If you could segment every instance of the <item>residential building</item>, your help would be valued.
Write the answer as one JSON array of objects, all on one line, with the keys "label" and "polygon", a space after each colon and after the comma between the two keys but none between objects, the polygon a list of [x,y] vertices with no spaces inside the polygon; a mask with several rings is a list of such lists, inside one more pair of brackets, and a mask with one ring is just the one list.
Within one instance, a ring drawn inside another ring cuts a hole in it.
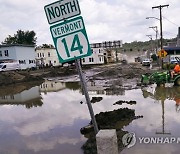
[{"label": "residential building", "polygon": [[14,45],[0,45],[0,61],[2,62],[7,61],[5,62],[11,61],[15,61],[19,62],[20,66],[21,69],[25,69],[29,68],[36,67],[35,60],[35,49],[34,45],[21,45],[18,44]]},{"label": "residential building", "polygon": [[171,45],[168,46],[163,48],[167,53],[167,56],[164,58],[163,59],[164,62],[167,63],[165,62],[172,63],[173,63],[177,61],[175,57],[179,57],[180,59],[180,28],[179,26],[178,31],[177,40],[176,45],[173,46]]},{"label": "residential building", "polygon": [[62,64],[59,62],[59,61],[56,50],[55,48],[40,48],[36,49],[36,62],[37,66],[58,66]]},{"label": "residential building", "polygon": [[104,52],[105,52],[103,48],[91,48],[92,52],[92,55],[84,58],[82,58],[82,64],[86,65],[91,64],[104,64]]},{"label": "residential building", "polygon": [[117,61],[127,60],[125,56],[125,55],[122,54],[117,51],[116,51],[112,49],[106,49],[104,54],[105,56],[105,60],[106,58],[107,63],[113,63]]},{"label": "residential building", "polygon": [[[82,63],[85,64],[83,63],[89,64],[93,64],[93,63],[97,64],[112,63],[117,61],[121,61],[123,58],[122,54],[118,53],[115,49],[122,47],[122,40],[118,40],[114,41],[107,41],[100,43],[95,43],[91,44],[91,48],[93,52],[92,58],[91,56],[88,60],[87,58],[87,62],[86,61],[86,59],[83,59],[85,62]],[[101,54],[98,54],[98,50],[101,50],[102,51]],[[103,61],[99,58],[97,57],[103,57]],[[94,61],[95,58],[97,61]],[[103,51],[103,56],[102,54]],[[99,59],[99,62],[98,60]]]}]

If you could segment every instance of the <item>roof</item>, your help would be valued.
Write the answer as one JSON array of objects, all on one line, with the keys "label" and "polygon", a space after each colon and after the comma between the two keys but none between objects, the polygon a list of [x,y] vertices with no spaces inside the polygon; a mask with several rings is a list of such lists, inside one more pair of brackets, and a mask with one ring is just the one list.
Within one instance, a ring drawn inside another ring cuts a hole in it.
[{"label": "roof", "polygon": [[31,45],[21,44],[2,44],[1,46],[0,44],[0,48],[5,47],[16,47],[14,46],[23,47],[35,47],[35,45]]},{"label": "roof", "polygon": [[165,47],[162,49],[170,51],[175,51],[179,50],[180,52],[180,47]]}]

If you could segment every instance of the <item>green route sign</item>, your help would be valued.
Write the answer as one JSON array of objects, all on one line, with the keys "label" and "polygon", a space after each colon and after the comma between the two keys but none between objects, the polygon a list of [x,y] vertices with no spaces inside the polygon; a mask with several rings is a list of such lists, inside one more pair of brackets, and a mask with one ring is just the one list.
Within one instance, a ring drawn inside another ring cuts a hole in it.
[{"label": "green route sign", "polygon": [[85,28],[83,20],[84,19],[80,16],[69,20],[65,20],[65,21],[52,26],[50,26],[50,29],[51,33],[58,56],[60,62],[62,63],[89,56],[92,54],[88,39]]},{"label": "green route sign", "polygon": [[79,5],[78,0],[60,0],[45,6],[44,8],[47,18],[49,24],[52,24],[63,20],[66,19],[76,16],[81,14]]}]

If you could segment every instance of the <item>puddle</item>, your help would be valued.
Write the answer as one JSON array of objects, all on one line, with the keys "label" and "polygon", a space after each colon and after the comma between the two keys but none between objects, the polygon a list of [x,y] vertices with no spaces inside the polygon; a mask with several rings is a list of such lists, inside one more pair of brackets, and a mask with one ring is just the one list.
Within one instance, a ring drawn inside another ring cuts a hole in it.
[{"label": "puddle", "polygon": [[[39,86],[35,86],[22,91],[20,91],[4,95],[0,90],[0,153],[5,154],[11,153],[12,154],[51,154],[61,154],[65,153],[70,154],[83,154],[84,152],[81,148],[87,140],[80,132],[81,128],[89,124],[90,120],[90,117],[85,99],[82,93],[79,83],[70,82],[63,83],[63,82],[51,80],[46,82]],[[104,82],[102,81],[97,84],[88,83],[88,88],[91,100],[95,99],[92,104],[95,114],[99,114],[100,112],[111,111],[127,107],[135,110],[135,115],[143,115],[143,118],[133,120],[128,126],[123,127],[123,131],[134,132],[137,137],[156,136],[172,136],[179,137],[180,117],[180,87],[159,87],[153,86],[146,88],[140,89],[126,90],[120,89],[115,92],[113,90],[103,86]],[[179,153],[179,148],[178,144],[141,144],[137,143],[134,147],[120,151],[124,154],[155,153],[174,154]],[[113,105],[116,102],[123,100],[125,103]],[[137,101],[133,104],[128,104],[129,101]]]}]

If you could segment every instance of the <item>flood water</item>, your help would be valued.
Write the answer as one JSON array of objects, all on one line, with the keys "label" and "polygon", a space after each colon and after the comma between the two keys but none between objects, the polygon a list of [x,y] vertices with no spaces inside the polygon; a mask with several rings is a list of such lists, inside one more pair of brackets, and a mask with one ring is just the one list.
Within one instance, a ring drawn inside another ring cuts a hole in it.
[{"label": "flood water", "polygon": [[[86,126],[90,121],[90,117],[85,99],[81,91],[79,83],[64,83],[57,81],[47,81],[39,86],[35,86],[29,89],[17,93],[9,94],[0,93],[0,154],[83,154],[82,145],[88,140],[80,132],[80,128]],[[170,137],[180,137],[179,129],[180,127],[180,87],[157,87],[154,85],[141,89],[130,90],[126,91],[122,90],[115,94],[111,91],[106,91],[104,87],[90,83],[88,86],[90,97],[100,97],[104,98],[100,101],[92,104],[95,114],[120,108],[127,107],[135,110],[135,115],[143,115],[143,118],[134,120],[128,126],[124,127],[124,130],[135,133],[137,137],[151,137],[155,136]],[[124,149],[121,153],[126,154],[153,154],[157,153],[170,154],[179,154],[180,146],[177,144],[143,144],[137,143],[134,147]],[[138,103],[134,105],[125,104],[119,105],[112,105],[119,100],[135,101]]]}]

